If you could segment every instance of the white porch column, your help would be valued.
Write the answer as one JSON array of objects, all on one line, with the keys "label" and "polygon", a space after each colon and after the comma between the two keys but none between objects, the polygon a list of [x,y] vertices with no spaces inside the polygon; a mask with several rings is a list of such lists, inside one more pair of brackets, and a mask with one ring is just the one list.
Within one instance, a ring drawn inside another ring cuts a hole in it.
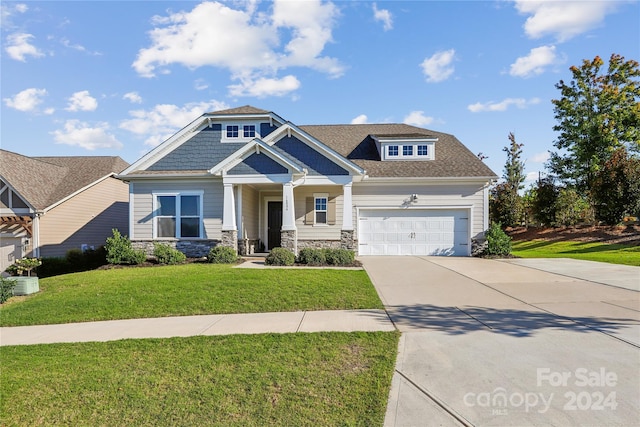
[{"label": "white porch column", "polygon": [[295,211],[293,191],[293,182],[288,182],[283,184],[283,198],[282,227],[282,231],[296,230],[295,221]]},{"label": "white porch column", "polygon": [[349,231],[353,230],[353,214],[352,191],[352,182],[347,184],[343,185],[343,213],[342,230]]},{"label": "white porch column", "polygon": [[234,195],[233,184],[224,183],[223,186],[224,191],[223,206],[223,212],[222,231],[233,231],[237,230],[236,222],[235,203],[235,199]]}]

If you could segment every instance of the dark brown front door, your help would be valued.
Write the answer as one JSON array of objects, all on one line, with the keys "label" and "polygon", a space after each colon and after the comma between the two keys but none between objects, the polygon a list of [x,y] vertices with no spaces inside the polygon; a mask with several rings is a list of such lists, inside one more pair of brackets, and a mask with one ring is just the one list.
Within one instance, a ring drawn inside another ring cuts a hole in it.
[{"label": "dark brown front door", "polygon": [[271,200],[268,204],[268,249],[270,250],[276,247],[280,247],[281,243],[282,214],[282,201],[272,202]]}]

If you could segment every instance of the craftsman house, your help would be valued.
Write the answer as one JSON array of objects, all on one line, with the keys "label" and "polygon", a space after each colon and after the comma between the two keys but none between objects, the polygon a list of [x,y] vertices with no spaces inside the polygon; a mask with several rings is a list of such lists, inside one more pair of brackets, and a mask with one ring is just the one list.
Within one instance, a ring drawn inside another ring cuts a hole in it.
[{"label": "craftsman house", "polygon": [[242,255],[283,246],[295,252],[306,247],[338,247],[354,249],[358,255],[469,255],[472,241],[488,227],[488,187],[498,176],[453,136],[403,124],[322,125],[298,126],[269,111],[245,106],[202,115],[126,169],[119,178],[129,183],[130,237],[135,246],[151,250],[154,241],[168,242],[190,256],[202,256],[211,246],[222,245],[236,248]]},{"label": "craftsman house", "polygon": [[69,249],[80,249],[102,246],[114,227],[126,234],[128,230],[128,186],[113,177],[129,165],[119,157],[28,157],[0,149],[0,272],[20,257],[63,257]]}]

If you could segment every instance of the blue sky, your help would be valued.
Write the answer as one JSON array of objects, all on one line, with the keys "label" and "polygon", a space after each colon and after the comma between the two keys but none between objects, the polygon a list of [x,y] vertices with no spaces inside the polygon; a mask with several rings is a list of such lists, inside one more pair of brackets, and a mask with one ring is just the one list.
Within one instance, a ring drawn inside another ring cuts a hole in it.
[{"label": "blue sky", "polygon": [[52,1],[2,2],[1,111],[1,148],[27,155],[117,155],[131,163],[204,112],[248,104],[273,111],[296,125],[401,122],[456,135],[471,151],[489,156],[485,161],[497,174],[502,176],[509,131],[523,147],[525,168],[531,179],[539,173],[555,138],[552,100],[560,95],[554,85],[560,80],[570,81],[569,67],[600,55],[605,61],[614,52],[628,59],[640,59],[640,4],[636,1],[322,1],[231,1],[227,2],[153,1]]}]

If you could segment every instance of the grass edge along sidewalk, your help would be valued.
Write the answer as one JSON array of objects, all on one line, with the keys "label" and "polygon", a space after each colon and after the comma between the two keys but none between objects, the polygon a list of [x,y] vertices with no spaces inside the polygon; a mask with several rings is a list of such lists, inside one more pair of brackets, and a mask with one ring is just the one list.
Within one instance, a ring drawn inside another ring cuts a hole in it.
[{"label": "grass edge along sidewalk", "polygon": [[237,269],[224,265],[202,264],[188,264],[176,266],[150,267],[90,271],[40,279],[40,292],[26,297],[14,297],[0,307],[0,326],[20,326],[125,319],[209,314],[252,313],[288,311],[383,309],[382,304],[366,272],[361,270],[260,269]]},{"label": "grass edge along sidewalk", "polygon": [[81,343],[2,347],[3,367],[0,381],[3,399],[0,405],[0,417],[7,426],[63,423],[73,425],[138,425],[142,426],[185,425],[345,425],[382,425],[384,418],[400,333],[396,332],[365,332],[345,333],[320,333],[239,335],[161,339],[127,340],[102,343]]}]

